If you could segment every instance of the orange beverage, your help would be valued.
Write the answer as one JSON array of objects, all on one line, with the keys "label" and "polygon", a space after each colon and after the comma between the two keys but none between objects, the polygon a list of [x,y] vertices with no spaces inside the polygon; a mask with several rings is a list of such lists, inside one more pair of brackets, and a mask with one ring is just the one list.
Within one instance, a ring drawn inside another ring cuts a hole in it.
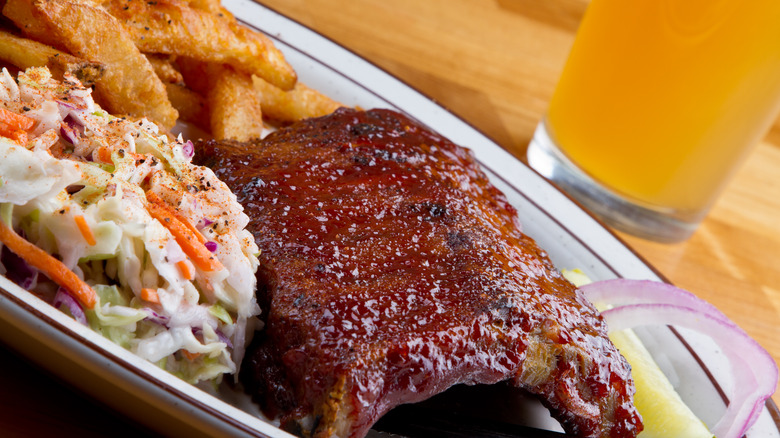
[{"label": "orange beverage", "polygon": [[780,0],[593,0],[586,13],[559,83],[551,101],[545,124],[549,137],[567,159],[591,178],[623,198],[648,208],[675,211],[697,223],[712,203],[737,165],[768,130],[780,109]]}]

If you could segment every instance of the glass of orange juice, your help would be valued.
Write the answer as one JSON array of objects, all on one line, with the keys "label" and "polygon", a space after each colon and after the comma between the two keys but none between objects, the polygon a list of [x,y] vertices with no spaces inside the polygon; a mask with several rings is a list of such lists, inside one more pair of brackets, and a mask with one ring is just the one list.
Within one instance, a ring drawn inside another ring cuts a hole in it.
[{"label": "glass of orange juice", "polygon": [[670,242],[684,240],[695,230],[734,171],[753,146],[758,143],[780,113],[780,0],[592,0],[585,14],[567,62],[546,114],[528,148],[529,164],[563,188],[608,223],[624,231],[655,240]]}]

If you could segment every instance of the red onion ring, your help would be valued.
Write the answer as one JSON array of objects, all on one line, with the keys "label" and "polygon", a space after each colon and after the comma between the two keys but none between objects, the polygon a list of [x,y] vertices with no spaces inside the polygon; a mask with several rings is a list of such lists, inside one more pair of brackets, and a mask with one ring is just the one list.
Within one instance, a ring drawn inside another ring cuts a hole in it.
[{"label": "red onion ring", "polygon": [[645,280],[611,279],[583,285],[580,289],[592,303],[599,303],[608,304],[614,307],[636,304],[669,304],[685,306],[720,319],[728,320],[728,318],[713,305],[697,297],[692,293],[667,283],[657,281]]},{"label": "red onion ring", "polygon": [[729,402],[725,413],[710,431],[719,438],[739,438],[756,422],[766,400],[772,395],[778,382],[778,368],[771,356],[752,338],[715,307],[688,292],[665,283],[648,281],[637,281],[620,279],[591,283],[580,288],[589,300],[616,306],[601,313],[611,330],[619,330],[644,325],[674,325],[688,328],[710,336],[724,352],[730,364],[734,380]]}]

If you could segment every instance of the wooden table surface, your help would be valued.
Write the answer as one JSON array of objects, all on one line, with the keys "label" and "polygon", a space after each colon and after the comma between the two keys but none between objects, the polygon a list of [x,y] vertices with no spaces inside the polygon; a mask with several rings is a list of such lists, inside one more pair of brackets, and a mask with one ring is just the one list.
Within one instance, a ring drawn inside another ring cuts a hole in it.
[{"label": "wooden table surface", "polygon": [[[565,61],[587,0],[370,0],[262,0],[266,4],[329,37],[405,81],[477,127],[522,161],[536,125],[542,116]],[[674,283],[713,303],[758,341],[780,363],[780,124],[776,124],[748,159],[697,232],[687,241],[676,244],[659,244],[620,234],[626,243]],[[121,417],[98,407],[89,400],[54,380],[38,377],[40,370],[0,349],[0,436],[101,436],[112,430],[131,434],[144,431],[131,425],[106,429],[105,425],[121,422]],[[777,393],[773,401],[780,403]]]}]

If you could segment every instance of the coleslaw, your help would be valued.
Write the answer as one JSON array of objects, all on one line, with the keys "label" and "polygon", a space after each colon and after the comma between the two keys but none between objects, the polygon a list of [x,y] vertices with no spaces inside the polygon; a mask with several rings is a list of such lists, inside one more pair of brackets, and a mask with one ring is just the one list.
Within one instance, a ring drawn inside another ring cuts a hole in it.
[{"label": "coleslaw", "polygon": [[[248,219],[235,197],[210,169],[191,164],[193,143],[160,133],[157,126],[145,119],[138,120],[110,115],[94,102],[90,91],[71,76],[57,82],[46,68],[31,68],[14,77],[4,68],[0,76],[0,220],[4,236],[0,257],[0,273],[123,347],[192,383],[220,379],[226,373],[236,373],[259,310],[254,296],[258,249],[251,234],[245,229]],[[60,280],[54,267],[61,265],[76,277]],[[33,246],[47,255],[35,256],[18,245]],[[81,281],[83,291],[72,285]]]}]

